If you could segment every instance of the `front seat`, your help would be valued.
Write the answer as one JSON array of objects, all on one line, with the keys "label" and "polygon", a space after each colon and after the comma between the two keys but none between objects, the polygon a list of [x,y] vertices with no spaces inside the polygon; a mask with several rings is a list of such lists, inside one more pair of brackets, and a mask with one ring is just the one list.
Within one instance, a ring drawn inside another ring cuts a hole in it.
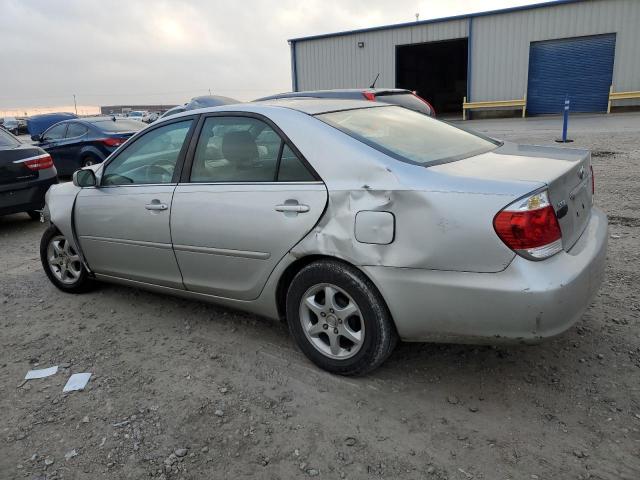
[{"label": "front seat", "polygon": [[233,131],[225,134],[223,138],[221,149],[224,157],[229,163],[231,168],[230,174],[234,176],[234,181],[273,181],[275,174],[274,170],[275,166],[272,162],[263,162],[259,161],[259,149],[253,136],[249,131]]}]

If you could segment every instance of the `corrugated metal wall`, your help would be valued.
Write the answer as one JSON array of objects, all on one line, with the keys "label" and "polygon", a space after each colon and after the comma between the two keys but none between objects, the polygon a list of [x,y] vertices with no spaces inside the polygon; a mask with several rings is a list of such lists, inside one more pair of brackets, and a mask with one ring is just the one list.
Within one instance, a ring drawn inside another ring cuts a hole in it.
[{"label": "corrugated metal wall", "polygon": [[[507,13],[473,17],[472,40],[472,71],[468,77],[471,82],[471,101],[521,99],[527,88],[529,45],[533,41],[608,33],[617,33],[613,80],[615,91],[640,90],[640,0],[590,0],[582,2],[565,4]],[[378,86],[395,86],[395,47],[399,45],[468,37],[469,18],[455,20],[309,40],[296,41],[296,54],[298,90],[333,88],[367,87],[379,71]],[[365,42],[365,48],[358,48],[357,42]],[[626,101],[636,104],[640,102]]]},{"label": "corrugated metal wall", "polygon": [[471,101],[494,100],[505,100],[523,97],[526,93],[530,42],[537,41],[617,32],[613,80],[616,91],[640,90],[640,0],[593,0],[584,2],[489,16],[473,18],[472,61],[473,66],[471,92]]},{"label": "corrugated metal wall", "polygon": [[[298,90],[306,90],[336,88],[363,88],[369,86],[379,71],[378,86],[395,86],[396,45],[419,43],[467,37],[467,19],[432,24],[427,26],[414,26],[380,31],[352,34],[314,40],[296,42],[296,50],[298,85]],[[364,48],[358,48],[358,42],[364,42]]]}]

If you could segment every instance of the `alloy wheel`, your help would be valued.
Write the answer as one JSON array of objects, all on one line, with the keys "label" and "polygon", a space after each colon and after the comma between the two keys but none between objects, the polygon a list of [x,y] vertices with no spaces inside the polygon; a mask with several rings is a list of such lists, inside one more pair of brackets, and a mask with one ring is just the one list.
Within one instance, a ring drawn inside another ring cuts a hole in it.
[{"label": "alloy wheel", "polygon": [[365,327],[361,311],[351,296],[342,289],[332,284],[324,283],[315,285],[308,289],[301,299],[299,317],[305,335],[317,351],[330,358],[342,360],[352,357],[361,349],[365,337]]},{"label": "alloy wheel", "polygon": [[49,243],[47,249],[47,259],[50,270],[59,281],[66,285],[70,285],[76,283],[79,279],[82,272],[82,263],[78,254],[69,243],[63,235],[57,235],[52,238]]}]

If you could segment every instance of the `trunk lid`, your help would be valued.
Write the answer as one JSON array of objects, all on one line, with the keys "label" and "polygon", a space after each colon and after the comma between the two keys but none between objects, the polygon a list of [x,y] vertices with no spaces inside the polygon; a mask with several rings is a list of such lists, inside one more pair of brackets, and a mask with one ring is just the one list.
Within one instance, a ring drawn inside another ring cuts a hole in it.
[{"label": "trunk lid", "polygon": [[577,241],[586,227],[592,206],[591,165],[591,153],[587,150],[573,149],[548,146],[519,145],[511,143],[506,143],[493,151],[454,162],[430,167],[430,170],[435,170],[445,174],[491,180],[540,182],[547,185],[550,199],[556,212],[562,233],[563,248],[568,251]]},{"label": "trunk lid", "polygon": [[26,159],[47,153],[39,148],[26,146],[21,144],[14,148],[0,148],[0,185],[15,183],[31,180],[39,177],[39,172],[30,169],[20,161]]}]

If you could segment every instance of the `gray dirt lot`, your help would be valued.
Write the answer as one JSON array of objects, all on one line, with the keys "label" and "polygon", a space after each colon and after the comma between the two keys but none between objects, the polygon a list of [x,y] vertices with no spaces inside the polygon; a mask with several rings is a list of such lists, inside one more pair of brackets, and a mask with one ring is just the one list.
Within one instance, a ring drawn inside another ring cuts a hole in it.
[{"label": "gray dirt lot", "polygon": [[[315,369],[292,344],[283,325],[244,313],[106,284],[91,293],[75,296],[58,292],[42,273],[38,253],[38,240],[44,227],[22,215],[0,218],[0,412],[0,478],[116,479],[125,478],[209,479],[236,478],[297,478],[520,479],[639,479],[640,468],[640,113],[575,118],[571,125],[572,146],[593,148],[598,203],[611,217],[608,264],[604,286],[581,321],[562,336],[538,346],[485,347],[404,343],[380,369],[365,378],[339,378]],[[548,145],[560,131],[558,118],[469,121],[468,125],[501,138]],[[62,388],[71,372],[94,372],[87,391],[63,395]],[[21,383],[27,369],[61,364],[61,371],[51,378]],[[64,459],[73,449],[78,455]]]}]

